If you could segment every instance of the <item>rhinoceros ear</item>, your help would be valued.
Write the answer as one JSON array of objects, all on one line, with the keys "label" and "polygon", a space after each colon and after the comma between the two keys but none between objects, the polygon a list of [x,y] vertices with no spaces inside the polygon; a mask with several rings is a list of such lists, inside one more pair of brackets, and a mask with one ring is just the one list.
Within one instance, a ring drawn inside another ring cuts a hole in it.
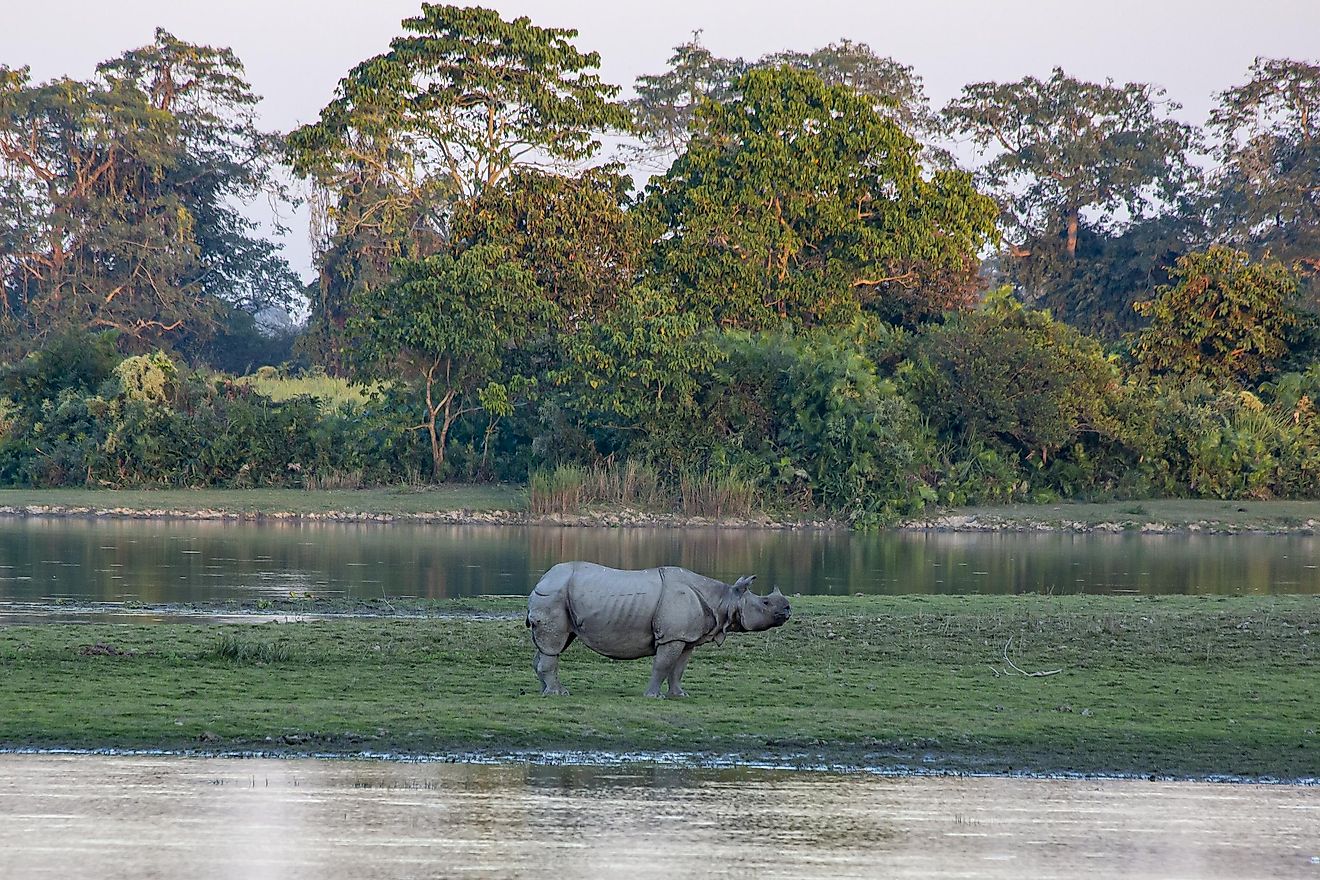
[{"label": "rhinoceros ear", "polygon": [[752,582],[756,579],[756,575],[749,575],[747,576],[742,576],[732,585],[735,592],[741,593],[746,591]]},{"label": "rhinoceros ear", "polygon": [[777,584],[773,589],[770,595],[783,595],[780,589]]}]

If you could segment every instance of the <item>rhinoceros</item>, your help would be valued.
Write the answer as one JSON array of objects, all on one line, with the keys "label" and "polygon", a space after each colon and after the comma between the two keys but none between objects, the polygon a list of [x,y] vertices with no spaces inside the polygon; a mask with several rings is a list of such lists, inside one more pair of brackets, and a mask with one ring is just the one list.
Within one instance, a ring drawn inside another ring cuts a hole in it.
[{"label": "rhinoceros", "polygon": [[534,650],[533,666],[542,685],[542,694],[567,694],[558,677],[559,656],[576,638],[603,656],[621,660],[655,656],[646,697],[661,697],[660,684],[668,679],[668,697],[687,696],[680,682],[694,648],[709,641],[720,645],[728,632],[764,631],[783,624],[790,618],[790,605],[778,588],[763,597],[750,592],[749,585],[756,576],[742,576],[732,585],[677,567],[667,566],[642,570],[619,570],[588,562],[557,563],[542,576],[529,597],[526,624],[530,629]]}]

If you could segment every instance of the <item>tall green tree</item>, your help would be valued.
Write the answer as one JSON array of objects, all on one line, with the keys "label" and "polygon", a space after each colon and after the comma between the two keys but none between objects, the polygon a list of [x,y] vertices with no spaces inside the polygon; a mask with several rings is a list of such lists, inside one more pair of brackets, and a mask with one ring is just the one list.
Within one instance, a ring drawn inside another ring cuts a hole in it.
[{"label": "tall green tree", "polygon": [[[1163,99],[1163,90],[1145,83],[1084,83],[1056,68],[1047,80],[1029,76],[1012,83],[982,82],[969,85],[942,111],[950,131],[965,136],[988,157],[980,173],[1003,206],[1010,244],[1002,262],[1010,280],[1023,296],[1090,330],[1105,330],[1112,316],[1126,317],[1132,294],[1129,289],[1106,289],[1103,300],[1082,301],[1094,294],[1093,277],[1131,275],[1132,268],[1087,264],[1103,254],[1125,258],[1123,246],[1113,247],[1132,227],[1178,212],[1197,177],[1189,156],[1197,141],[1197,132],[1169,116],[1179,105]],[[1156,263],[1136,268],[1137,274],[1158,274],[1164,268]],[[1137,237],[1146,238],[1154,231],[1167,243],[1167,232],[1148,225]],[[1157,243],[1148,250],[1159,255],[1168,249]]]},{"label": "tall green tree", "polygon": [[1218,238],[1256,254],[1268,252],[1279,260],[1299,263],[1309,274],[1320,273],[1320,64],[1297,60],[1257,58],[1250,68],[1248,82],[1222,92],[1208,124],[1215,136],[1221,167],[1215,181],[1212,223]]},{"label": "tall green tree", "polygon": [[422,420],[416,427],[426,431],[430,445],[434,478],[444,479],[447,440],[456,420],[484,408],[494,416],[507,415],[511,404],[509,384],[503,381],[502,366],[509,351],[547,321],[550,304],[541,296],[532,273],[516,262],[505,248],[485,244],[454,253],[442,252],[420,260],[400,262],[395,279],[384,286],[357,292],[348,328],[358,341],[353,356],[358,378],[364,381],[400,381],[421,404]]},{"label": "tall green tree", "polygon": [[489,9],[423,3],[420,14],[402,22],[404,34],[391,41],[389,50],[354,67],[340,83],[335,97],[321,112],[319,120],[289,135],[294,170],[318,186],[324,233],[318,245],[322,270],[321,289],[313,308],[313,320],[323,339],[343,349],[341,333],[352,295],[387,284],[390,264],[397,259],[425,259],[449,241],[449,225],[457,205],[473,203],[519,165],[541,164],[561,166],[587,160],[600,148],[598,133],[629,126],[628,112],[612,101],[618,90],[595,75],[600,56],[579,51],[573,44],[577,31],[537,27],[524,17],[508,21]]},{"label": "tall green tree", "polygon": [[710,369],[722,357],[702,318],[669,293],[640,286],[628,289],[595,321],[581,326],[563,338],[563,364],[551,374],[554,382],[567,393],[563,407],[600,451],[614,452],[621,448],[657,457],[671,464],[681,460],[691,463],[698,416],[697,398]]},{"label": "tall green tree", "polygon": [[942,169],[927,176],[918,159],[920,145],[850,88],[827,85],[810,72],[784,67],[749,71],[736,83],[737,97],[726,103],[705,102],[697,109],[690,146],[664,177],[654,179],[646,194],[646,208],[664,231],[655,244],[650,270],[653,279],[679,294],[703,319],[729,326],[761,328],[786,319],[807,325],[850,323],[865,307],[896,318],[913,318],[966,302],[975,287],[978,251],[995,237],[996,205],[974,189],[967,173]]},{"label": "tall green tree", "polygon": [[157,30],[155,42],[100,65],[92,81],[61,79],[34,85],[27,70],[0,69],[0,152],[6,172],[0,177],[0,280],[4,289],[2,322],[11,343],[20,348],[67,328],[116,329],[126,345],[169,344],[183,336],[204,340],[232,308],[257,311],[269,305],[290,305],[300,285],[276,250],[234,206],[263,192],[281,197],[271,166],[277,143],[253,124],[255,97],[242,76],[242,65],[230,50],[193,45]]}]

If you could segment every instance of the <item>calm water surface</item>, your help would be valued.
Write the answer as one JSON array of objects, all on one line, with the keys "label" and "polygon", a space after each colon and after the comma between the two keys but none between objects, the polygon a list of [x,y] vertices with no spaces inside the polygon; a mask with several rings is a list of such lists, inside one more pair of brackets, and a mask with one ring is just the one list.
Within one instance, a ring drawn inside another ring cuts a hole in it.
[{"label": "calm water surface", "polygon": [[489,594],[524,594],[546,568],[562,560],[586,559],[629,569],[676,563],[729,581],[749,572],[791,594],[906,593],[1320,593],[1320,538],[1269,536],[1169,536],[988,533],[880,533],[690,529],[615,529],[487,526],[352,525],[0,518],[0,604],[73,602],[167,603],[279,597],[310,592],[320,595],[450,597]]},{"label": "calm water surface", "polygon": [[70,877],[119,878],[382,878],[742,878],[967,877],[1000,878],[1314,878],[1320,875],[1320,788],[1132,781],[1071,781],[992,778],[884,778],[861,774],[601,767],[484,766],[299,760],[0,755],[0,877],[65,880]]}]

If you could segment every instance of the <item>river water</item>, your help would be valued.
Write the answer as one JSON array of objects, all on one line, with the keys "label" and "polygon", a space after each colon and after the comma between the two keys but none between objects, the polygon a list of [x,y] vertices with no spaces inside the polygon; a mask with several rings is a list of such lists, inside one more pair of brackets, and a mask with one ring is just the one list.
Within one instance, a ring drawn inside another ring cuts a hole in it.
[{"label": "river water", "polygon": [[627,569],[678,564],[730,582],[743,574],[758,574],[758,586],[778,585],[787,594],[1061,593],[1214,594],[1320,593],[1320,538],[1312,536],[1225,536],[1023,533],[855,533],[834,531],[371,525],[0,518],[0,605],[104,602],[155,604],[286,597],[307,594],[369,598],[403,596],[438,598],[479,595],[525,595],[540,574],[556,562],[581,558]]},{"label": "river water", "polygon": [[1320,875],[1320,789],[1289,786],[1110,780],[1040,780],[1013,778],[887,778],[867,774],[683,769],[648,766],[497,766],[308,760],[22,755],[0,755],[0,878],[245,878],[380,878],[740,878],[967,877],[994,878],[1314,878]]}]

